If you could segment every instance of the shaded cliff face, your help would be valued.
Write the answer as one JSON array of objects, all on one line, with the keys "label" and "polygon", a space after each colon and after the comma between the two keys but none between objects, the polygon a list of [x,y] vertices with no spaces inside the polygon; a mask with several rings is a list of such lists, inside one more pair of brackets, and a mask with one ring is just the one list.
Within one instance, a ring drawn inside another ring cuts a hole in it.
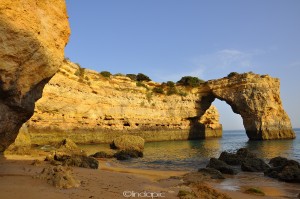
[{"label": "shaded cliff face", "polygon": [[246,73],[244,74],[236,74],[220,79],[208,81],[206,84],[211,90],[212,94],[211,98],[217,98],[226,102],[231,106],[233,111],[241,115],[246,132],[249,139],[254,140],[285,139],[295,138],[295,134],[292,128],[289,117],[283,109],[280,94],[280,83],[279,79],[271,77],[267,75],[259,75],[251,73]]},{"label": "shaded cliff face", "polygon": [[7,146],[13,142],[17,135],[19,129],[25,121],[30,118],[33,113],[35,101],[40,98],[44,86],[55,73],[62,62],[64,57],[64,48],[68,40],[70,32],[66,11],[66,6],[64,0],[42,1],[38,0],[16,1],[2,0],[0,3],[0,39],[1,43],[0,48],[0,151],[3,151]]},{"label": "shaded cliff face", "polygon": [[[160,84],[153,82],[144,82],[145,86],[137,86],[136,82],[124,76],[113,76],[107,78],[94,71],[80,68],[75,64],[66,60],[58,72],[45,87],[43,96],[36,104],[35,113],[28,123],[33,143],[40,144],[45,144],[58,141],[63,137],[69,137],[78,143],[105,142],[110,142],[113,138],[122,134],[130,133],[142,136],[147,141],[187,139],[221,136],[222,127],[219,123],[219,118],[218,113],[215,107],[202,111],[200,107],[200,91],[207,92],[202,88],[194,88],[176,87],[179,90],[188,94],[186,96],[176,95],[170,95],[154,93],[152,89]],[[200,117],[206,110],[206,114],[202,118],[202,128],[192,131],[193,124],[199,124]]]}]

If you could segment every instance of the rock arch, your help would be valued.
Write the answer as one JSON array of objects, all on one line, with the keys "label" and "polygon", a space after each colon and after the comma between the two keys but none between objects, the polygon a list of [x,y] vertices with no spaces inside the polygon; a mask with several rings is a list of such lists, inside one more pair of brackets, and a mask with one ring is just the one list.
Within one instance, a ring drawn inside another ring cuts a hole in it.
[{"label": "rock arch", "polygon": [[280,96],[280,83],[279,79],[270,77],[269,75],[259,75],[251,72],[242,74],[233,73],[227,77],[215,80],[211,80],[205,83],[206,90],[209,92],[201,98],[202,109],[204,112],[216,98],[225,102],[230,105],[233,111],[234,112],[241,115],[246,132],[247,135],[250,140],[259,140],[282,139],[291,139],[295,138],[295,134],[292,128],[290,120],[283,108]]}]

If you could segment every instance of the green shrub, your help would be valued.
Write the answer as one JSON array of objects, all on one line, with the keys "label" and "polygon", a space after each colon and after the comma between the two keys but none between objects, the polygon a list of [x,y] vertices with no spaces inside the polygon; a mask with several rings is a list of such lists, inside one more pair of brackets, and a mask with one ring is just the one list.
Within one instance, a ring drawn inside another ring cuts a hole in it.
[{"label": "green shrub", "polygon": [[197,77],[187,76],[185,76],[183,77],[176,83],[184,86],[188,86],[195,87],[199,86],[199,84],[205,82],[205,81],[200,79]]},{"label": "green shrub", "polygon": [[78,68],[74,74],[75,75],[81,78],[85,77],[84,76],[85,70],[85,68],[83,68],[78,64],[77,64],[79,68]]},{"label": "green shrub", "polygon": [[118,73],[114,74],[114,76],[125,76],[125,75],[121,73]]},{"label": "green shrub", "polygon": [[136,75],[136,80],[139,81],[151,81],[151,79],[147,76],[141,73],[138,73],[137,77]]},{"label": "green shrub", "polygon": [[160,86],[158,87],[154,87],[152,91],[155,93],[164,94],[164,91],[162,87]]},{"label": "green shrub", "polygon": [[108,71],[103,71],[99,73],[104,77],[110,77],[111,75],[112,74]]},{"label": "green shrub", "polygon": [[178,89],[177,91],[176,87],[169,87],[167,91],[167,95],[179,94],[178,93]]},{"label": "green shrub", "polygon": [[136,84],[136,86],[141,87],[143,87],[147,89],[148,90],[149,90],[148,86],[143,83],[139,81],[137,81]]},{"label": "green shrub", "polygon": [[137,79],[137,75],[135,74],[126,74],[126,77],[129,77],[131,80],[136,81]]},{"label": "green shrub", "polygon": [[239,75],[239,73],[235,72],[232,72],[226,76],[229,77],[229,78],[235,76],[235,75]]},{"label": "green shrub", "polygon": [[178,93],[178,95],[185,97],[189,94],[181,90],[179,90]]},{"label": "green shrub", "polygon": [[170,87],[174,87],[175,85],[176,84],[172,81],[167,81],[166,85]]}]

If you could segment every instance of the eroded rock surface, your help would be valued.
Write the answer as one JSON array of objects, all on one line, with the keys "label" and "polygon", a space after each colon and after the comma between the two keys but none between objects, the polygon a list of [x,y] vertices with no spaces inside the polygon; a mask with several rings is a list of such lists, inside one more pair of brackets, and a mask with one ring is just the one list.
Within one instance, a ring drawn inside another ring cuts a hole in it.
[{"label": "eroded rock surface", "polygon": [[54,0],[50,2],[37,0],[20,1],[2,0],[0,3],[0,39],[1,43],[0,48],[0,151],[2,151],[10,145],[15,139],[19,130],[23,123],[31,117],[33,113],[35,101],[41,97],[42,91],[44,86],[55,73],[62,62],[64,57],[64,48],[68,40],[70,32],[67,16],[65,0]]},{"label": "eroded rock surface", "polygon": [[[221,135],[222,127],[219,123],[219,116],[216,108],[209,105],[203,112],[199,112],[199,92],[206,92],[205,88],[193,88],[177,87],[178,90],[187,94],[186,96],[177,94],[171,95],[155,93],[151,90],[160,84],[153,82],[143,82],[147,88],[141,86],[137,86],[137,82],[125,76],[112,76],[109,78],[104,77],[98,72],[78,67],[78,65],[66,60],[63,64],[60,69],[45,87],[43,97],[37,102],[36,106],[35,113],[28,123],[33,144],[49,144],[49,142],[58,142],[64,138],[70,138],[77,143],[111,143],[115,137],[125,134],[138,135],[145,139],[145,141],[180,140],[210,137],[217,137]],[[201,125],[201,129],[194,128],[197,124]]]},{"label": "eroded rock surface", "polygon": [[114,138],[124,134],[139,135],[147,141],[176,140],[216,137],[222,136],[222,126],[219,122],[219,115],[217,109],[211,105],[216,98],[223,100],[231,106],[234,112],[241,115],[248,137],[253,140],[282,139],[289,139],[295,137],[289,118],[282,106],[279,88],[280,84],[279,79],[264,75],[259,75],[251,73],[238,74],[234,73],[224,78],[209,81],[196,88],[176,87],[181,92],[187,95],[170,95],[154,93],[151,89],[161,85],[154,82],[144,82],[144,86],[137,87],[137,83],[124,76],[112,76],[108,78],[102,76],[98,72],[82,68],[72,62],[65,60],[59,71],[46,86],[43,97],[37,104],[34,115],[28,123],[33,142],[37,144],[48,144],[48,142],[56,142],[67,136],[77,143],[110,143]]},{"label": "eroded rock surface", "polygon": [[210,89],[212,93],[212,98],[217,98],[224,101],[229,104],[234,112],[241,115],[246,132],[249,139],[254,140],[285,139],[295,138],[295,134],[292,128],[290,120],[283,108],[280,96],[280,80],[276,78],[273,78],[267,75],[259,75],[250,72],[242,74],[233,73],[227,77],[215,80],[208,81],[207,85]]}]

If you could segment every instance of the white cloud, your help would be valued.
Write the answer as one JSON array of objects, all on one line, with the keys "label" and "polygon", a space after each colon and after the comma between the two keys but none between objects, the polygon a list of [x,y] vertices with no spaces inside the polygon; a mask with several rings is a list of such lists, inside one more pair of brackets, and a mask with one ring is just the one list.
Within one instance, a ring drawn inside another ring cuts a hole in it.
[{"label": "white cloud", "polygon": [[253,57],[266,53],[261,50],[255,50],[247,52],[242,51],[237,49],[222,49],[208,54],[203,54],[192,58],[187,60],[187,64],[190,67],[186,67],[185,70],[177,73],[171,73],[164,75],[157,75],[158,79],[165,81],[171,80],[174,81],[178,81],[181,77],[186,76],[196,76],[200,78],[208,80],[210,79],[219,78],[228,74],[231,72],[247,72],[251,71],[255,67],[253,61]]},{"label": "white cloud", "polygon": [[233,49],[224,49],[213,53],[199,56],[199,57],[193,59],[194,64],[203,67],[219,67],[223,68],[240,67],[248,67],[252,64],[251,63],[252,54]]}]

